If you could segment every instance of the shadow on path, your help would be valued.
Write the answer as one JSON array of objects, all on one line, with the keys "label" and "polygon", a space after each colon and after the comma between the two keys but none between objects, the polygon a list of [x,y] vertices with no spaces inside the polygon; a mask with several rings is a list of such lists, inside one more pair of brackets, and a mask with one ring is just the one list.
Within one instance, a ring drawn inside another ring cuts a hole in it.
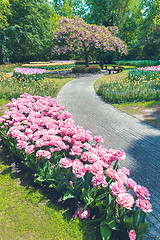
[{"label": "shadow on path", "polygon": [[[150,223],[150,233],[148,232],[149,236],[145,239],[154,239],[159,240],[160,238],[160,214],[159,210],[160,188],[160,136],[150,136],[146,135],[140,139],[135,140],[131,142],[130,146],[127,150],[127,154],[132,158],[134,158],[136,166],[137,167],[132,169],[131,174],[134,180],[139,184],[148,188],[151,195],[150,200],[152,205],[153,211],[150,215],[149,213],[147,219]],[[145,153],[145,157],[144,155],[143,153]]]}]

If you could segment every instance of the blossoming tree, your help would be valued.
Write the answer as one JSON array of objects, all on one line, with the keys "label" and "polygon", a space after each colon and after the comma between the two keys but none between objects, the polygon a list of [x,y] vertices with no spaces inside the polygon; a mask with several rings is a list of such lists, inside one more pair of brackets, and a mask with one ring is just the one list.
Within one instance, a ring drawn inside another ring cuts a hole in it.
[{"label": "blossoming tree", "polygon": [[103,26],[91,25],[84,22],[84,20],[78,17],[72,18],[74,19],[62,18],[60,19],[57,25],[57,29],[54,32],[53,38],[54,44],[53,52],[54,52],[60,55],[60,54],[71,53],[83,53],[85,57],[85,63],[87,68],[89,65],[89,57],[90,53],[94,50],[98,49],[104,52],[111,51],[117,51],[121,53],[122,54],[127,54],[127,45],[118,37],[117,36],[118,32],[118,28],[116,27],[111,27],[107,28]]}]

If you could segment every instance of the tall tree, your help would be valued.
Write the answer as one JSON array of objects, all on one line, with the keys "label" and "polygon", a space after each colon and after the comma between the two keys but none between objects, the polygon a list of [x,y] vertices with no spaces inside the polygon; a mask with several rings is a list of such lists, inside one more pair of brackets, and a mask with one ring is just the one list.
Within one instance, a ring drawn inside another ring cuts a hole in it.
[{"label": "tall tree", "polygon": [[73,18],[74,16],[78,16],[83,17],[85,14],[86,7],[83,0],[53,0],[53,5],[54,3],[55,9],[56,11],[59,16],[64,17]]},{"label": "tall tree", "polygon": [[143,53],[146,58],[155,58],[159,59],[160,55],[160,0],[154,0],[150,1],[146,0],[143,0],[143,5],[145,10],[143,14],[144,14],[143,24],[142,25],[140,29],[141,30],[140,33],[139,38],[142,39]]},{"label": "tall tree", "polygon": [[4,34],[5,29],[8,25],[8,17],[10,14],[10,7],[9,0],[1,0],[0,3],[0,64],[3,64],[3,60],[2,49],[4,42],[4,36],[5,32]]},{"label": "tall tree", "polygon": [[8,19],[9,26],[6,29],[6,43],[5,45],[12,62],[20,61],[20,62],[37,60],[46,59],[50,55],[52,44],[52,32],[55,24],[53,19],[56,17],[56,13],[51,5],[47,1],[43,0],[10,0],[11,7],[11,11],[12,15]]},{"label": "tall tree", "polygon": [[127,54],[127,47],[125,43],[119,38],[117,37],[118,29],[119,28],[115,27],[105,28],[104,26],[100,26],[92,25],[85,23],[84,20],[78,17],[76,17],[72,19],[65,18],[61,18],[57,25],[58,28],[55,31],[53,36],[54,44],[53,52],[57,53],[58,54],[71,52],[69,53],[84,53],[86,66],[88,67],[89,65],[89,55],[94,52],[92,51],[99,50],[97,49],[104,51],[102,52],[113,51],[118,51],[121,53]]},{"label": "tall tree", "polygon": [[126,15],[126,13],[130,12],[130,8],[131,9],[135,6],[137,1],[133,0],[90,0],[86,0],[87,5],[88,3],[89,9],[88,16],[86,16],[86,18],[87,22],[96,24],[100,25],[109,26],[116,26],[120,27],[125,21]]}]

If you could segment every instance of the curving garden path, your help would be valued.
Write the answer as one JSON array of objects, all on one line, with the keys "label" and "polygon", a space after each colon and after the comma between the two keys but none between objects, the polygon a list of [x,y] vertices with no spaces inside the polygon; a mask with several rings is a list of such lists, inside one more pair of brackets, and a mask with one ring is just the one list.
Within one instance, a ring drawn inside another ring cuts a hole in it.
[{"label": "curving garden path", "polygon": [[127,156],[126,160],[122,160],[121,165],[129,168],[131,172],[131,176],[137,183],[146,187],[149,189],[151,196],[151,201],[153,209],[152,213],[148,214],[150,225],[150,230],[149,235],[146,240],[152,239],[153,240],[160,240],[160,131],[126,114],[121,112],[103,101],[97,96],[94,90],[93,85],[96,80],[104,75],[101,74],[84,77],[79,77],[67,83],[61,90],[57,98],[58,104],[65,106],[66,110],[73,114],[73,118],[75,121],[76,125],[80,125],[84,127],[84,129],[92,131],[92,136],[97,135],[102,135],[104,142],[103,144],[107,149],[111,148],[116,149],[123,149]]}]

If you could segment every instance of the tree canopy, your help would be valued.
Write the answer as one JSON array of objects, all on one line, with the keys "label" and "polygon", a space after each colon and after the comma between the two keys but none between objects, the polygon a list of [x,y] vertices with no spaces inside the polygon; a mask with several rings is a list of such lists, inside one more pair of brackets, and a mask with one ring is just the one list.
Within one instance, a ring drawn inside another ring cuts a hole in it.
[{"label": "tree canopy", "polygon": [[105,28],[104,26],[100,26],[92,25],[85,23],[84,20],[78,17],[76,17],[72,19],[65,18],[61,18],[57,25],[57,29],[55,31],[53,36],[54,44],[53,52],[55,52],[58,54],[70,52],[71,53],[79,53],[83,52],[85,56],[86,67],[87,66],[89,65],[89,54],[94,50],[99,49],[105,52],[110,51],[118,51],[123,54],[127,54],[127,47],[125,43],[118,37],[117,38],[118,28],[116,27]]},{"label": "tree canopy", "polygon": [[11,15],[8,19],[9,26],[5,29],[6,40],[5,45],[10,56],[11,61],[19,61],[21,62],[41,59],[50,54],[51,48],[51,34],[53,30],[53,24],[52,20],[53,16],[53,12],[49,4],[44,1],[28,0],[10,0],[11,6]]},{"label": "tree canopy", "polygon": [[9,14],[10,16],[10,7],[9,0],[1,0],[0,3],[0,29],[4,29],[8,24],[7,20],[8,16]]}]

